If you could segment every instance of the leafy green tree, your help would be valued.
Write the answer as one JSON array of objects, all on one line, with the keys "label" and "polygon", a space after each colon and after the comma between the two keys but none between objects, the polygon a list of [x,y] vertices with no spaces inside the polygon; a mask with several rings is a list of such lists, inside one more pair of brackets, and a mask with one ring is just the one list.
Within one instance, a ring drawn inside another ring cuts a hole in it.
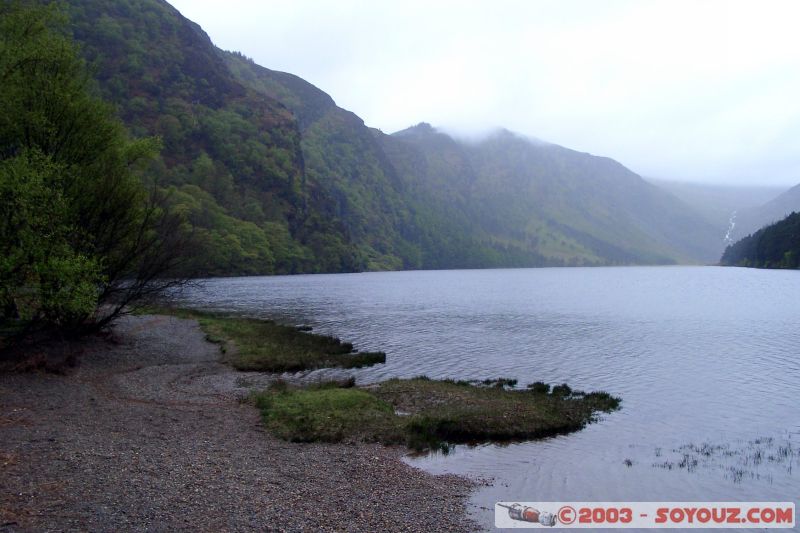
[{"label": "leafy green tree", "polygon": [[0,295],[4,316],[30,320],[39,317],[56,324],[70,323],[93,312],[98,298],[98,287],[102,280],[100,265],[95,259],[80,253],[69,244],[69,238],[77,229],[67,223],[67,203],[58,188],[53,186],[58,180],[58,167],[38,152],[23,154],[0,162],[0,201],[4,214],[0,220]]},{"label": "leafy green tree", "polygon": [[[188,244],[179,217],[167,210],[164,193],[155,185],[146,188],[135,170],[158,150],[158,142],[152,138],[132,142],[111,108],[93,95],[86,69],[70,39],[53,29],[64,22],[56,7],[20,1],[0,2],[0,198],[0,250],[3,256],[0,262],[0,321],[23,319],[30,323],[51,325],[71,330],[83,328],[87,323],[102,325],[114,318],[127,303],[176,283],[174,279],[162,281],[181,261]],[[94,313],[100,304],[104,312]]]}]

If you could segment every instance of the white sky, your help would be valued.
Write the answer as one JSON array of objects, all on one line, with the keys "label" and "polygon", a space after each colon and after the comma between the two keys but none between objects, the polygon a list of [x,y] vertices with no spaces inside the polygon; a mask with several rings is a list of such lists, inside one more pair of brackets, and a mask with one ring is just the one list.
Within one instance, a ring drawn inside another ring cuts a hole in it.
[{"label": "white sky", "polygon": [[225,0],[170,0],[185,16],[201,25],[220,48],[240,51],[265,67],[297,74],[331,95],[337,104],[358,114],[369,125],[390,133],[422,121],[455,133],[472,136],[499,126],[582,151],[613,157],[640,174],[660,178],[713,183],[794,185],[800,182],[800,1],[674,0],[634,1],[522,0],[461,1],[438,0]]}]

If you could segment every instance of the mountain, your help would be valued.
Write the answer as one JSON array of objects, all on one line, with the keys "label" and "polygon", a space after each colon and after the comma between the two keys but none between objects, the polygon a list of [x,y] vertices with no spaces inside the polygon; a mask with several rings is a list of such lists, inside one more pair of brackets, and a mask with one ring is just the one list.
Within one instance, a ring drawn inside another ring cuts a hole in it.
[{"label": "mountain", "polygon": [[800,184],[793,187],[763,204],[753,208],[745,210],[737,216],[736,223],[732,236],[735,240],[750,234],[767,225],[783,219],[789,214],[796,211],[800,211]]},{"label": "mountain", "polygon": [[301,148],[305,164],[305,174],[308,185],[330,200],[323,215],[341,220],[348,238],[355,246],[367,269],[387,269],[420,268],[419,249],[407,239],[404,233],[412,224],[410,211],[402,193],[403,186],[372,132],[357,115],[337,106],[331,97],[311,84],[294,75],[275,71],[259,66],[241,54],[218,51],[218,55],[224,60],[237,80],[264,97],[281,101],[297,118],[301,134]]},{"label": "mountain", "polygon": [[[449,205],[453,198],[468,215],[469,219],[494,240],[522,249],[533,249],[547,258],[569,264],[642,264],[714,260],[721,250],[721,239],[713,227],[677,199],[647,182],[617,162],[501,130],[479,142],[458,142],[425,123],[384,138],[384,144],[396,165],[421,194]],[[405,154],[390,147],[399,143],[406,147]]]},{"label": "mountain", "polygon": [[206,34],[167,3],[156,0],[75,0],[68,3],[69,27],[96,75],[100,94],[115,105],[131,132],[136,136],[153,135],[161,136],[165,147],[150,172],[160,186],[170,189],[177,208],[184,210],[197,235],[205,244],[205,263],[197,266],[206,274],[244,274],[358,270],[363,268],[339,218],[321,215],[331,211],[332,200],[307,182],[298,120],[281,102],[250,90],[236,79]]},{"label": "mountain", "polygon": [[[367,214],[377,209],[393,215],[393,224],[368,223],[367,228],[397,228],[379,241],[398,243],[387,250],[414,250],[420,259],[402,256],[405,267],[431,268],[584,264],[613,264],[715,261],[723,246],[718,232],[679,201],[649,184],[613,160],[593,156],[503,131],[478,144],[458,141],[424,123],[390,136],[366,127],[355,115],[336,106],[331,97],[296,76],[267,69],[237,53],[222,53],[232,70],[245,85],[282,102],[298,116],[303,127],[303,152],[316,155],[348,153],[349,158],[338,156],[336,168],[324,164],[330,157],[305,158],[310,173],[336,191],[349,191],[349,184],[341,176],[382,177],[382,181],[371,185],[391,199],[387,206],[365,206],[363,193],[356,204]],[[357,140],[356,150],[332,143]],[[359,215],[354,229],[365,227],[357,221],[369,219]],[[354,235],[369,235],[366,228]],[[389,209],[404,204],[406,209]]]},{"label": "mountain", "polygon": [[732,266],[740,266],[764,268],[786,268],[795,269],[800,268],[800,212],[795,212],[778,222],[767,226],[729,246],[725,251],[720,261],[721,265]]},{"label": "mountain", "polygon": [[67,7],[73,35],[96,74],[99,94],[116,105],[129,130],[136,136],[159,135],[165,148],[149,172],[157,185],[171,191],[175,210],[182,210],[207,249],[199,271],[211,275],[349,271],[412,268],[470,268],[512,266],[639,264],[713,261],[720,253],[719,231],[685,204],[648,183],[617,162],[501,131],[479,142],[463,142],[424,124],[390,135],[368,127],[358,116],[337,106],[332,97],[297,76],[261,67],[241,54],[218,50],[202,30],[162,0],[72,0]]}]

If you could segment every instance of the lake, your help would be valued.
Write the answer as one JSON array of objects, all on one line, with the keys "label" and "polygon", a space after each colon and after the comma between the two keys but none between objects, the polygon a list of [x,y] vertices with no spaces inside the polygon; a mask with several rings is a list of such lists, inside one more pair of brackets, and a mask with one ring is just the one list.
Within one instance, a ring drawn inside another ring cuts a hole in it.
[{"label": "lake", "polygon": [[522,385],[538,380],[585,390],[604,390],[622,398],[622,409],[576,433],[534,442],[504,445],[460,446],[447,456],[436,454],[407,459],[413,464],[434,473],[451,472],[493,479],[493,484],[474,493],[471,512],[487,528],[493,527],[495,501],[658,501],[798,501],[800,486],[800,272],[711,267],[620,267],[388,272],[355,274],[208,279],[181,295],[183,305],[234,312],[312,326],[315,332],[338,335],[365,350],[385,350],[387,364],[353,372],[360,383],[424,374],[434,378],[482,379],[490,377],[516,377]]}]

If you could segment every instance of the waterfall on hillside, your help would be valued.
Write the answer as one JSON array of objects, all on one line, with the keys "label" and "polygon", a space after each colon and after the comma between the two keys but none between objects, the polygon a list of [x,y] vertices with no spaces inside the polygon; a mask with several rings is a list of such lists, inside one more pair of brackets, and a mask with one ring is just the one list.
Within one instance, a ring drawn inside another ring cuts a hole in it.
[{"label": "waterfall on hillside", "polygon": [[732,244],[734,242],[732,237],[736,222],[737,211],[733,211],[729,219],[729,225],[726,233],[724,238],[724,242],[728,245]]}]

